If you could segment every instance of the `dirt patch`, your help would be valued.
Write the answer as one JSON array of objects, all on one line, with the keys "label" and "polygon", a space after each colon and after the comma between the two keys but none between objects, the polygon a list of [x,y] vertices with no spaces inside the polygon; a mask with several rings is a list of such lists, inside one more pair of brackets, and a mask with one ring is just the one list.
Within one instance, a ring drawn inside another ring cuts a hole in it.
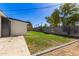
[{"label": "dirt patch", "polygon": [[79,56],[79,42],[76,42],[72,44],[58,49],[53,51],[51,51],[45,54],[42,55],[45,56]]}]

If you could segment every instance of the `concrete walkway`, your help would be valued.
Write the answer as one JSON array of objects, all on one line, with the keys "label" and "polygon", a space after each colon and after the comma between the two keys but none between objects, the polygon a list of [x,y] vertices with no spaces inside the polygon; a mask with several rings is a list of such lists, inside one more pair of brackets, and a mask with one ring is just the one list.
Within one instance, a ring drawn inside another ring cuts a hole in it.
[{"label": "concrete walkway", "polygon": [[30,56],[30,53],[27,46],[23,36],[18,36],[16,37],[10,37],[0,38],[0,56],[3,56],[1,55],[6,56]]}]

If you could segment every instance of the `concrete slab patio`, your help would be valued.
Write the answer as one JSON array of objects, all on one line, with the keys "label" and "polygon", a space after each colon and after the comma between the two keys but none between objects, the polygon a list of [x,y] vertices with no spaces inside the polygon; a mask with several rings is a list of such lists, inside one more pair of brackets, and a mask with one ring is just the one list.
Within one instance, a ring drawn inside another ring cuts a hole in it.
[{"label": "concrete slab patio", "polygon": [[29,51],[26,43],[23,36],[18,36],[16,37],[10,37],[0,38],[0,56],[30,56],[30,52]]}]

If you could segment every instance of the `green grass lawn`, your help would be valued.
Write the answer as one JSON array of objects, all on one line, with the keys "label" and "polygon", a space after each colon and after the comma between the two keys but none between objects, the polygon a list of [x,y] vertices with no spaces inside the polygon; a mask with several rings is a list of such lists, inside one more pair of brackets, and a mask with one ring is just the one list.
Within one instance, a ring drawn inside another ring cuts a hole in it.
[{"label": "green grass lawn", "polygon": [[27,32],[25,38],[26,41],[30,50],[30,51],[32,54],[46,49],[52,47],[62,44],[66,43],[71,41],[71,38],[64,37],[50,34],[46,34],[41,32],[29,31],[31,32]]}]

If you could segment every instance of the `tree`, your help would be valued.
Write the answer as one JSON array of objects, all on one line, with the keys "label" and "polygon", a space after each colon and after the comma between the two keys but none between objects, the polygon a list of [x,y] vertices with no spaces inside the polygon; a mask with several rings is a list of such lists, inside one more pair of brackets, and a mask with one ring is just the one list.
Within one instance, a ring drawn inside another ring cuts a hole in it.
[{"label": "tree", "polygon": [[56,10],[52,13],[50,17],[46,17],[48,23],[50,23],[52,25],[56,26],[60,23],[59,16],[59,10],[58,9],[54,9]]},{"label": "tree", "polygon": [[43,26],[43,29],[47,28],[49,26],[45,23]]},{"label": "tree", "polygon": [[74,25],[75,27],[75,23],[78,19],[79,21],[79,12],[78,14],[79,11],[78,6],[74,3],[64,3],[66,4],[62,4],[59,9],[55,9],[53,13],[51,14],[52,15],[46,18],[49,23],[54,26],[58,26],[59,23],[62,23],[62,27],[63,31],[68,32],[66,33],[70,34],[70,30],[71,26],[73,26]]},{"label": "tree", "polygon": [[39,27],[39,30],[43,32],[44,32],[44,30],[49,26],[46,24],[42,25],[42,23]]},{"label": "tree", "polygon": [[[77,4],[70,3],[66,3],[62,5],[61,4],[59,11],[60,9],[60,15],[63,26],[63,31],[68,31],[65,29],[71,25],[69,24],[73,24],[69,21],[73,21],[73,18],[72,20],[70,19],[71,15],[74,15],[72,14],[77,13],[78,9],[76,5]],[[70,28],[67,29],[70,30]],[[69,30],[68,32],[70,32]]]},{"label": "tree", "polygon": [[74,32],[74,35],[78,30],[76,28],[76,22],[79,22],[79,14],[77,13],[70,16],[72,17],[68,18],[71,20],[69,22],[72,24]]}]

